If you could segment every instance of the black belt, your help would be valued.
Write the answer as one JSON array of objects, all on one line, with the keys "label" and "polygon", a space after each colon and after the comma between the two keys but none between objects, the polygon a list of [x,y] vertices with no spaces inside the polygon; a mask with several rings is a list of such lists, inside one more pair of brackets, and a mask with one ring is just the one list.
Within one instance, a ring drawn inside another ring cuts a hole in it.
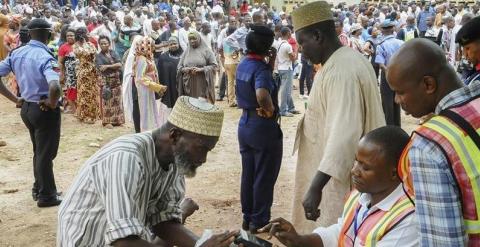
[{"label": "black belt", "polygon": [[244,115],[250,118],[251,117],[261,118],[267,120],[273,120],[279,123],[280,123],[280,113],[279,115],[276,111],[274,114],[271,118],[265,118],[258,115],[257,110],[255,110],[243,109],[243,111],[242,115]]}]

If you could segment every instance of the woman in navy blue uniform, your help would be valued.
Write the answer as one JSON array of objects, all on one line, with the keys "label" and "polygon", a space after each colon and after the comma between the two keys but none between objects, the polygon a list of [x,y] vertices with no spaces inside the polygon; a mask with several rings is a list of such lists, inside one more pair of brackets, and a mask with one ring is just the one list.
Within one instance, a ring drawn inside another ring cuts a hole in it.
[{"label": "woman in navy blue uniform", "polygon": [[271,48],[274,38],[274,32],[265,26],[253,26],[246,38],[247,55],[242,60],[238,66],[236,74],[236,94],[239,108],[244,109],[239,122],[238,135],[240,150],[242,158],[241,201],[242,206],[243,220],[242,228],[254,233],[269,222],[271,215],[270,211],[273,200],[274,185],[277,179],[281,164],[283,144],[283,135],[278,122],[279,113],[278,100],[278,86],[272,77],[273,65],[275,58],[275,52]]}]

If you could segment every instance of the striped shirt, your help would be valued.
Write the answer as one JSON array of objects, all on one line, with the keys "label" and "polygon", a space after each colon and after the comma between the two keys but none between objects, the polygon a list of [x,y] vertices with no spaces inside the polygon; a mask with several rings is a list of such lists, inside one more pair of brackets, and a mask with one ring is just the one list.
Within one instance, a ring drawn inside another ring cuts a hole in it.
[{"label": "striped shirt", "polygon": [[180,175],[175,165],[171,164],[168,170],[164,170],[157,161],[154,142],[150,132],[123,136],[111,142],[101,149],[88,160],[73,183],[59,209],[58,219],[57,246],[102,246],[109,245],[116,240],[134,235],[150,241],[154,238],[150,228],[161,222],[173,220],[181,222],[181,214],[180,203],[184,196],[184,176]]},{"label": "striped shirt", "polygon": [[[418,135],[415,135],[411,148],[408,153],[411,165],[411,171],[415,193],[416,213],[418,218],[420,229],[420,239],[421,246],[449,247],[452,246],[467,246],[467,236],[465,230],[461,202],[461,194],[450,168],[448,161],[441,148],[431,141]],[[437,114],[441,111],[469,100],[480,95],[480,81],[474,81],[470,85],[454,91],[449,94],[442,99],[437,106],[435,112]]]}]

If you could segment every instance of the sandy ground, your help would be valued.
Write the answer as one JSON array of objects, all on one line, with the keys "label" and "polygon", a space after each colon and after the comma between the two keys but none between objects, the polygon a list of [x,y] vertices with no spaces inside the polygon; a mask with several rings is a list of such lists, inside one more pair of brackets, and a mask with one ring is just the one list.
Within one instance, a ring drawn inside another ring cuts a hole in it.
[{"label": "sandy ground", "polygon": [[[32,147],[28,132],[19,115],[19,109],[14,108],[5,98],[0,97],[0,141],[4,141],[8,144],[0,149],[0,246],[37,246],[42,247],[55,246],[57,219],[57,207],[42,209],[38,208],[31,198],[31,186],[33,181],[32,164]],[[225,109],[225,118],[222,136],[214,150],[209,154],[207,162],[199,169],[196,177],[187,180],[187,196],[193,198],[200,206],[200,210],[187,220],[187,226],[200,235],[205,228],[220,231],[224,229],[239,229],[241,225],[240,184],[241,163],[237,139],[237,127],[240,111],[226,106],[225,102],[219,102],[220,106]],[[88,147],[91,142],[103,145],[121,135],[134,132],[129,125],[112,129],[103,128],[98,120],[95,125],[80,124],[72,115],[62,115],[62,131],[59,152],[55,160],[54,171],[58,190],[66,192],[75,176],[85,160],[99,149],[94,147]],[[276,187],[272,213],[273,217],[281,216],[290,219],[296,157],[291,155],[295,136],[296,127],[301,114],[294,117],[282,119],[282,127],[284,134],[284,152],[282,166]],[[293,91],[297,109],[304,111],[304,102],[298,98],[298,91]],[[406,117],[404,124],[407,131],[411,131],[415,125],[415,120]]]}]

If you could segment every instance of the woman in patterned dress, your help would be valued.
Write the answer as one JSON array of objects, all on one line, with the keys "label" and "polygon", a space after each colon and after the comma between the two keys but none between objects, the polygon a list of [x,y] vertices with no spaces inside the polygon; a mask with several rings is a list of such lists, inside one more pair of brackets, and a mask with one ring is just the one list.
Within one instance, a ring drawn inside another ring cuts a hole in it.
[{"label": "woman in patterned dress", "polygon": [[[9,52],[10,52],[16,48],[20,45],[19,35],[20,27],[20,22],[23,16],[19,15],[14,15],[10,17],[8,25],[9,30],[8,31],[4,36],[4,45],[8,53]],[[14,74],[13,73],[9,73],[6,77],[7,82],[7,86],[13,94],[18,96],[19,94],[18,85]]]},{"label": "woman in patterned dress", "polygon": [[86,28],[78,28],[75,33],[76,42],[73,48],[74,49],[75,57],[80,61],[76,68],[77,82],[77,110],[76,115],[79,120],[86,123],[93,124],[99,115],[99,90],[97,84],[100,78],[97,72],[95,63],[96,51],[94,45],[89,42]]},{"label": "woman in patterned dress", "polygon": [[75,113],[76,109],[77,91],[77,84],[76,69],[78,62],[73,51],[73,47],[75,43],[75,32],[72,28],[66,31],[66,42],[61,45],[59,49],[58,53],[60,72],[60,81],[66,88],[65,96],[66,100],[65,109],[65,113]]},{"label": "woman in patterned dress", "polygon": [[[96,61],[97,67],[99,68],[102,77],[100,90],[101,112],[102,122],[103,126],[110,128],[113,126],[119,126],[125,123],[122,100],[121,77],[121,73],[122,65],[119,58],[115,52],[110,49],[111,43],[110,39],[106,36],[100,36],[98,40],[101,50],[101,52],[97,54]],[[102,91],[105,87],[110,89],[111,95],[108,100],[102,97],[103,92]]]}]

